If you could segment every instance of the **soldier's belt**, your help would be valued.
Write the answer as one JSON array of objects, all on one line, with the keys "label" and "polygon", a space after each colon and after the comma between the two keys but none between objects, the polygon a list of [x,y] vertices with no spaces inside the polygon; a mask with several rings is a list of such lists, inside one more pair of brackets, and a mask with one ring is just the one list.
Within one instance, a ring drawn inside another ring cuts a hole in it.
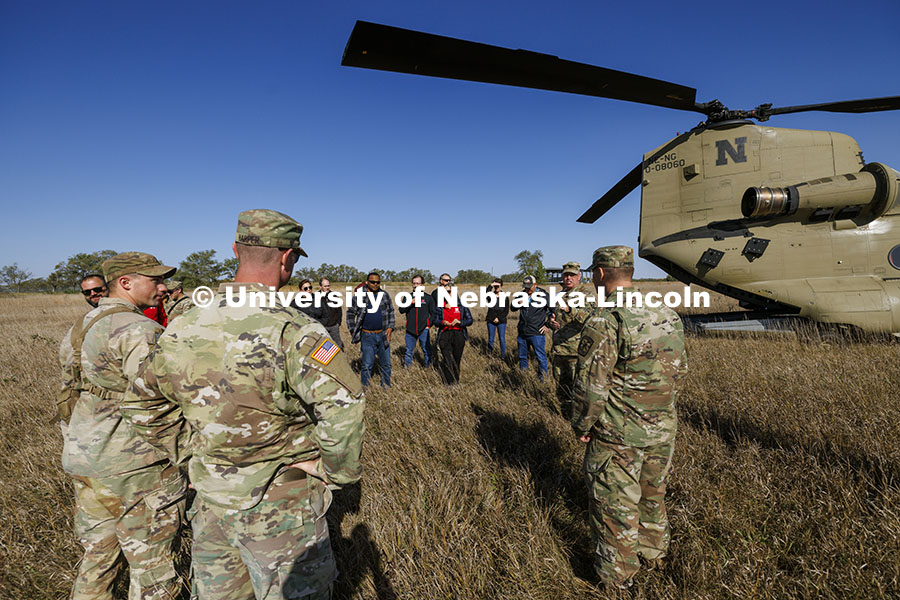
[{"label": "soldier's belt", "polygon": [[102,399],[120,399],[124,398],[124,393],[106,389],[95,385],[89,382],[86,382],[81,389]]},{"label": "soldier's belt", "polygon": [[379,333],[383,333],[384,329],[375,330],[371,330],[364,329],[360,330],[363,332],[375,334]]}]

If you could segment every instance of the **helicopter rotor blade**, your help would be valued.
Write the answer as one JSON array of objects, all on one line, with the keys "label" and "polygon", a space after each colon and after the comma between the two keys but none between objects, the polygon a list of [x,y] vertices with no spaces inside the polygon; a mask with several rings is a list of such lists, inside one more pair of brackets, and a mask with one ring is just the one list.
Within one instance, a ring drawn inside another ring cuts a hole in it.
[{"label": "helicopter rotor blade", "polygon": [[695,103],[696,89],[625,72],[560,59],[554,56],[523,50],[516,50],[357,20],[346,46],[341,65],[445,78],[458,79],[572,93],[634,102],[702,113]]},{"label": "helicopter rotor blade", "polygon": [[764,111],[771,115],[811,111],[818,111],[848,113],[862,113],[895,110],[900,109],[900,96],[875,98],[805,105],[770,108]]},{"label": "helicopter rotor blade", "polygon": [[637,165],[578,218],[576,222],[593,223],[607,212],[632,191],[642,183],[642,173],[645,166],[654,163],[657,159],[670,151],[685,141],[692,135],[706,129],[705,124],[701,124],[690,130],[681,134],[663,146],[646,159]]},{"label": "helicopter rotor blade", "polygon": [[633,190],[640,185],[642,179],[643,163],[639,163],[627,174],[609,190],[578,218],[576,222],[587,223],[593,223],[607,212]]}]

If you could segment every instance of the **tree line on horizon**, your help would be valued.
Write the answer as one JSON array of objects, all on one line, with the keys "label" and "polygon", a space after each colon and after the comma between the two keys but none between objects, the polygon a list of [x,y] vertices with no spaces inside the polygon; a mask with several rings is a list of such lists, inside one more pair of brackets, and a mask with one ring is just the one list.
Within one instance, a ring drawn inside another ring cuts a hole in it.
[{"label": "tree line on horizon", "polygon": [[[77,253],[56,264],[52,272],[45,277],[33,277],[32,273],[20,268],[17,263],[0,267],[0,292],[12,292],[70,293],[79,291],[79,282],[87,274],[102,273],[102,262],[118,253],[113,250],[107,249],[98,251]],[[305,278],[317,283],[321,277],[337,282],[363,282],[369,272],[378,272],[384,281],[395,282],[410,282],[415,275],[421,276],[426,284],[436,283],[438,279],[429,269],[413,267],[400,271],[375,268],[363,270],[345,264],[337,265],[323,263],[318,267],[306,267],[296,268],[290,283],[294,285]],[[238,268],[238,260],[233,257],[221,261],[216,259],[216,250],[209,249],[191,253],[180,262],[175,277],[187,289],[203,286],[213,286],[221,282],[233,279]],[[533,275],[540,284],[546,281],[546,272],[542,263],[543,253],[539,250],[533,251],[523,250],[514,257],[520,268],[516,272],[499,275],[506,282],[521,280],[527,274]],[[460,269],[453,278],[456,283],[487,285],[497,276],[479,269]]]}]

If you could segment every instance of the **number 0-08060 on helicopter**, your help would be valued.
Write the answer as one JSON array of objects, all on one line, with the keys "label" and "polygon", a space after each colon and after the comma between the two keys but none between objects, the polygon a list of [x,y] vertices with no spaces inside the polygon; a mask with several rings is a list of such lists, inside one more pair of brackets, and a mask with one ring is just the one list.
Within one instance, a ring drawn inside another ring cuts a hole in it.
[{"label": "number 0-08060 on helicopter", "polygon": [[775,128],[762,124],[774,115],[807,111],[858,113],[900,109],[900,96],[785,107],[764,104],[750,111],[730,110],[717,100],[698,104],[694,88],[523,50],[515,50],[387,26],[357,21],[346,47],[342,65],[559,91],[635,102],[701,113],[707,120],[643,156],[643,160],[577,220],[592,224],[636,187],[641,186],[639,255],[685,283],[698,284],[738,299],[747,312],[709,317],[695,323],[702,329],[751,330],[784,330],[803,318],[844,329],[900,335],[900,172],[879,163],[865,163],[859,145],[849,136],[832,132]]}]

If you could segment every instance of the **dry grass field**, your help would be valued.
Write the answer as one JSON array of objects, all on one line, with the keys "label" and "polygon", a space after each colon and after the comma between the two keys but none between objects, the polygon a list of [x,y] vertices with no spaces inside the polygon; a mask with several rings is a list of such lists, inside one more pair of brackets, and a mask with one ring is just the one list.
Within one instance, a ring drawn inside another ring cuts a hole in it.
[{"label": "dry grass field", "polygon": [[[680,426],[668,500],[673,532],[671,552],[662,570],[640,573],[625,598],[707,599],[718,598],[898,598],[900,587],[900,344],[872,343],[831,346],[780,338],[692,338],[687,339],[691,372],[678,399]],[[432,369],[402,369],[403,328],[393,339],[393,388],[370,387],[364,452],[365,474],[360,486],[337,493],[329,516],[339,569],[336,598],[422,598],[519,599],[606,598],[592,583],[585,486],[580,471],[583,448],[555,409],[553,388],[515,366],[515,322],[507,331],[508,357],[488,353],[481,309],[463,357],[461,386],[446,388]],[[5,599],[65,598],[80,554],[72,533],[72,491],[58,463],[62,439],[50,421],[58,375],[56,348],[66,328],[88,307],[79,296],[0,296],[0,596]],[[734,308],[729,300],[716,299],[712,311]],[[359,347],[348,347],[349,358],[358,362]]]}]

